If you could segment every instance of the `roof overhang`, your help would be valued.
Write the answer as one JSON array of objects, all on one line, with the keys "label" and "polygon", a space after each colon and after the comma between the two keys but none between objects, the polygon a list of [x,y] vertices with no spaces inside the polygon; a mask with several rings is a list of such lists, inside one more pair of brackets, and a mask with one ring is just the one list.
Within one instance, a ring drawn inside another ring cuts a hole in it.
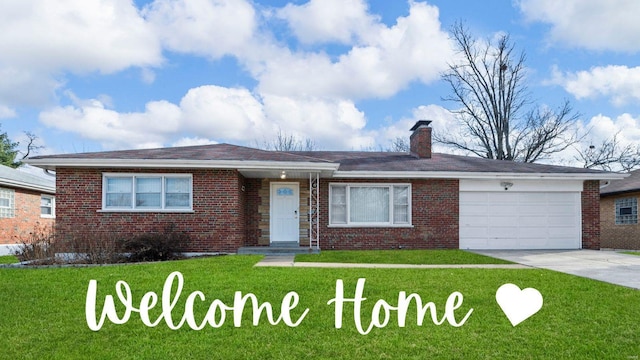
[{"label": "roof overhang", "polygon": [[50,194],[55,194],[55,186],[47,186],[35,184],[20,182],[8,179],[0,178],[0,186],[30,190],[42,192]]},{"label": "roof overhang", "polygon": [[537,180],[544,179],[567,180],[618,180],[626,178],[629,174],[606,172],[564,173],[527,173],[505,172],[475,172],[451,171],[338,171],[340,164],[336,162],[261,161],[251,160],[199,160],[177,159],[89,159],[67,158],[45,158],[41,159],[24,159],[25,163],[48,170],[56,170],[56,168],[118,168],[122,169],[131,168],[148,169],[152,168],[173,169],[236,169],[248,177],[271,177],[285,171],[295,176],[302,177],[302,174],[317,173],[322,177],[331,178],[356,179],[431,179],[435,178],[450,179],[526,179]]},{"label": "roof overhang", "polygon": [[563,180],[613,180],[622,179],[628,176],[628,174],[612,173],[607,172],[597,173],[518,173],[474,172],[458,172],[436,171],[412,171],[408,172],[398,171],[336,171],[333,175],[334,178],[339,178],[352,179],[357,178],[368,179],[380,178],[397,179],[407,178],[418,179],[431,179],[435,178],[446,179],[511,179],[534,180],[546,179]]},{"label": "roof overhang", "polygon": [[56,168],[153,168],[176,169],[192,169],[196,168],[211,169],[234,169],[242,171],[260,171],[285,170],[307,172],[332,172],[337,170],[340,165],[336,163],[314,162],[272,161],[230,160],[201,160],[173,159],[85,159],[63,158],[50,158],[46,159],[27,159],[22,161],[28,164],[48,170],[56,170]]}]

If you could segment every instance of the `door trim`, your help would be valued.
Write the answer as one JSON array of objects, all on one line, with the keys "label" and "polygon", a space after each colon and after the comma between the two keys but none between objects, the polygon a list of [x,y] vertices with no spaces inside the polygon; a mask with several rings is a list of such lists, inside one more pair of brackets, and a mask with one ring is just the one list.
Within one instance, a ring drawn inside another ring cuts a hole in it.
[{"label": "door trim", "polygon": [[296,182],[286,182],[274,181],[270,183],[270,187],[269,194],[270,198],[269,205],[269,236],[270,244],[277,243],[285,243],[290,241],[275,241],[273,236],[274,232],[274,222],[275,206],[274,208],[275,190],[276,186],[282,185],[286,185],[293,186],[297,202],[298,220],[297,225],[297,230],[294,241],[299,244],[300,238],[300,183]]}]

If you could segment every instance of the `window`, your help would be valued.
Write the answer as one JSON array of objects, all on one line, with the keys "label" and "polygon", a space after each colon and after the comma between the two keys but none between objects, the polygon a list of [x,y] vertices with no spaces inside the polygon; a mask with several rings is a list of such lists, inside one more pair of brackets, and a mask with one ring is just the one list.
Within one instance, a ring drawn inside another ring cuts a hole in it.
[{"label": "window", "polygon": [[41,195],[40,209],[41,213],[41,217],[47,218],[51,218],[55,217],[55,197],[50,195]]},{"label": "window", "polygon": [[411,226],[410,197],[411,189],[409,184],[337,184],[330,184],[330,205],[329,224],[337,226]]},{"label": "window", "polygon": [[617,225],[628,224],[638,224],[637,202],[637,198],[622,198],[615,200],[616,214],[615,220]]},{"label": "window", "polygon": [[192,176],[181,174],[105,174],[103,180],[103,210],[138,211],[190,211],[192,207]]},{"label": "window", "polygon": [[13,218],[15,215],[15,190],[11,189],[0,188],[0,218]]}]

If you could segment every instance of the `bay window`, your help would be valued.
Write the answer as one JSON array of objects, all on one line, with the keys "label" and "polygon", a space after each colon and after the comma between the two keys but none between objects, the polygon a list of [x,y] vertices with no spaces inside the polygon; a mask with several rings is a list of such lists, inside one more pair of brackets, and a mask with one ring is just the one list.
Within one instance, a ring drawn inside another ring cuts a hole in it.
[{"label": "bay window", "polygon": [[103,210],[132,211],[190,211],[192,207],[192,176],[188,174],[103,174]]},{"label": "bay window", "polygon": [[411,211],[410,207],[411,189],[410,184],[353,184],[336,183],[330,184],[329,225],[336,226],[411,226]]}]

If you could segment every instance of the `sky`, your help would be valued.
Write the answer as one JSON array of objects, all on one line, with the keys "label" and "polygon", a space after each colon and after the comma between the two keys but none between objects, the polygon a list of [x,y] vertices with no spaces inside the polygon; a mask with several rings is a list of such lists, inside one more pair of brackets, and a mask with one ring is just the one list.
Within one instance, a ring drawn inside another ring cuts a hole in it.
[{"label": "sky", "polygon": [[[435,132],[456,131],[452,111],[456,104],[442,100],[451,92],[439,76],[457,56],[448,33],[454,23],[462,21],[477,39],[492,39],[508,33],[517,50],[526,52],[527,84],[532,100],[541,106],[558,107],[566,98],[581,115],[576,126],[581,133],[589,132],[582,144],[596,144],[616,134],[623,144],[640,142],[640,0],[494,0],[490,1],[316,0],[305,1],[267,0],[24,0],[0,2],[0,124],[12,139],[25,144],[24,130],[38,135],[39,155],[125,149],[227,143],[254,147],[281,134],[312,139],[319,150],[356,150],[386,147],[397,137],[408,137],[410,127],[419,119],[430,119]],[[548,161],[571,165],[574,148]]]}]

